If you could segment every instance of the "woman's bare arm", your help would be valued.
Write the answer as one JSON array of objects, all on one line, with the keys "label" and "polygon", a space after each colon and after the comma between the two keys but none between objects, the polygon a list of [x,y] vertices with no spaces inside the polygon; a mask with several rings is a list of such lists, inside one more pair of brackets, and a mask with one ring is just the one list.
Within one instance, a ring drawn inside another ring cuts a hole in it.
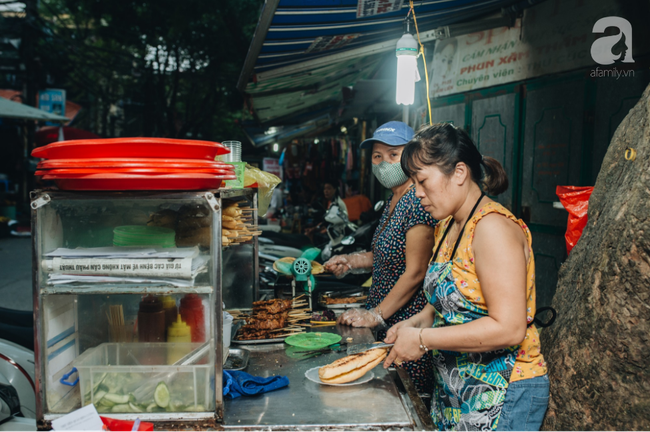
[{"label": "woman's bare arm", "polygon": [[424,279],[434,244],[434,228],[423,224],[418,224],[409,229],[406,234],[406,242],[405,251],[406,269],[395,284],[389,293],[381,303],[380,306],[384,320],[395,313],[409,301],[414,295]]}]

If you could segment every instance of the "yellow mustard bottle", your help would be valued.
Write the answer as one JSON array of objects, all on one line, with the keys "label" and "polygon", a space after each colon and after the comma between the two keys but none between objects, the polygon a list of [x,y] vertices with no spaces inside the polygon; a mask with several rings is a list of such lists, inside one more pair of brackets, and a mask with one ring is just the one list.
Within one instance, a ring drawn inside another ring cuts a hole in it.
[{"label": "yellow mustard bottle", "polygon": [[163,306],[163,310],[165,314],[165,326],[166,336],[168,330],[171,326],[177,319],[178,309],[176,304],[176,300],[171,296],[163,296],[159,298],[162,300]]},{"label": "yellow mustard bottle", "polygon": [[170,365],[181,359],[191,351],[190,345],[183,345],[191,343],[191,327],[181,320],[181,314],[177,314],[177,318],[167,330],[167,342],[174,345],[168,345],[167,365]]}]

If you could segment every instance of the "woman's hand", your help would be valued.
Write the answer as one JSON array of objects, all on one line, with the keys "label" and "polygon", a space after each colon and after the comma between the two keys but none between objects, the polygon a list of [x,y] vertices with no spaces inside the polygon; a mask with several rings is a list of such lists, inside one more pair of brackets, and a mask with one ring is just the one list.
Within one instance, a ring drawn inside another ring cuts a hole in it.
[{"label": "woman's hand", "polygon": [[351,271],[352,266],[347,258],[347,255],[338,255],[333,257],[324,264],[325,269],[330,272],[334,274],[337,278],[341,278]]},{"label": "woman's hand", "polygon": [[395,336],[394,340],[389,342],[388,337],[384,340],[388,343],[396,343],[394,344],[384,362],[384,367],[385,369],[389,367],[394,363],[399,367],[403,361],[414,361],[420,359],[424,353],[419,347],[419,328],[412,327],[405,325],[403,325],[394,332]]},{"label": "woman's hand", "polygon": [[394,343],[397,337],[397,332],[401,327],[408,326],[410,325],[409,320],[405,320],[397,323],[390,328],[387,332],[386,336],[384,340],[385,343]]},{"label": "woman's hand", "polygon": [[373,260],[373,252],[362,252],[360,253],[354,253],[346,255],[342,255],[334,256],[324,264],[326,270],[331,271],[337,278],[341,278],[349,273],[360,274],[365,273],[372,270]]},{"label": "woman's hand", "polygon": [[367,327],[372,328],[382,324],[385,325],[384,320],[373,310],[355,308],[348,310],[338,317],[337,324],[342,324],[357,327]]}]

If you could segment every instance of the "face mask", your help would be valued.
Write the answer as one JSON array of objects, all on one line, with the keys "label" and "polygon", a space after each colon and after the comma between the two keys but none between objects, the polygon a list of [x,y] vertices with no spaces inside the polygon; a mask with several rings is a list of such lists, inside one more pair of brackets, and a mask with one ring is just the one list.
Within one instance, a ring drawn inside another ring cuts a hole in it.
[{"label": "face mask", "polygon": [[372,164],[372,172],[383,186],[389,189],[403,184],[409,179],[403,171],[400,163],[389,164],[383,160],[379,165]]}]

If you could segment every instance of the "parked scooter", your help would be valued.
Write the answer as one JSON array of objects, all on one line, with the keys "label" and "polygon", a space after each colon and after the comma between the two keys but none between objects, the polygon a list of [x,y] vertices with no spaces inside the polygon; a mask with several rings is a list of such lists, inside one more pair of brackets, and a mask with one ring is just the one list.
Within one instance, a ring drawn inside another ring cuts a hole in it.
[{"label": "parked scooter", "polygon": [[[386,202],[378,201],[370,212],[366,212],[362,217],[363,224],[359,227],[348,222],[341,214],[337,206],[332,206],[325,217],[329,241],[324,244],[317,245],[322,251],[319,261],[324,262],[335,255],[346,254],[370,250],[373,237]],[[259,245],[260,292],[269,294],[291,289],[289,279],[277,273],[273,268],[273,263],[280,258],[291,256],[297,258],[301,255],[303,250],[313,245],[306,242],[301,235],[264,232],[258,239]],[[357,288],[368,279],[368,274],[350,274],[339,280],[332,275],[322,275],[317,278],[317,284],[320,288],[335,291],[340,289],[347,290]]]},{"label": "parked scooter", "polygon": [[322,247],[323,251],[321,255],[324,262],[336,255],[346,254],[363,251],[371,250],[372,240],[380,219],[385,202],[379,200],[375,205],[371,214],[367,218],[367,222],[352,231],[348,234],[337,239],[337,241],[331,241]]},{"label": "parked scooter", "polygon": [[35,411],[35,377],[34,352],[30,349],[33,345],[33,334],[32,313],[28,311],[17,311],[0,308],[0,431],[8,430],[21,431],[36,430]]}]

